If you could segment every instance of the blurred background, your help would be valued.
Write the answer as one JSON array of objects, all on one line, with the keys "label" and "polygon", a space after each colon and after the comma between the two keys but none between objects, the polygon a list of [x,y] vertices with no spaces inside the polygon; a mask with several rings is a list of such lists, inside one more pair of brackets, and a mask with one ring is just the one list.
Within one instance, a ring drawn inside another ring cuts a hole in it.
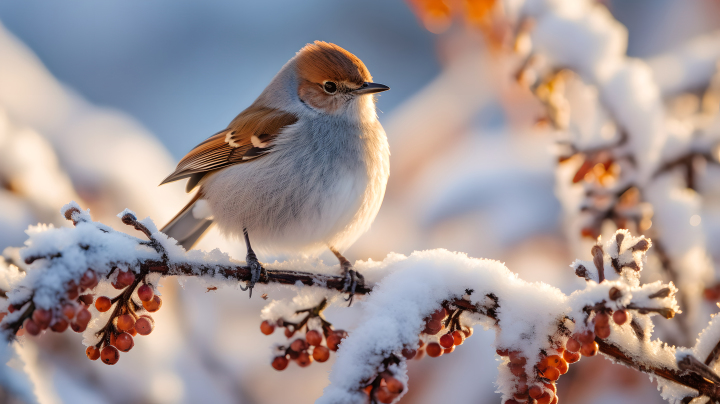
[{"label": "blurred background", "polygon": [[[527,281],[546,281],[568,293],[583,285],[567,267],[578,256],[566,220],[569,213],[557,185],[557,128],[542,124],[545,108],[531,90],[516,83],[516,73],[523,60],[504,44],[495,22],[503,1],[475,1],[487,10],[477,25],[441,1],[368,0],[360,2],[270,0],[262,2],[208,1],[0,1],[0,248],[23,245],[26,226],[40,222],[64,226],[58,210],[71,199],[90,209],[95,219],[119,229],[118,213],[127,207],[162,226],[189,198],[180,182],[156,187],[188,150],[221,128],[252,102],[278,70],[301,46],[318,39],[338,44],[362,58],[376,80],[393,88],[379,97],[378,108],[391,145],[391,177],[384,205],[372,229],[345,254],[352,260],[382,259],[390,252],[406,253],[427,248],[446,248],[501,261]],[[191,279],[181,285],[173,279],[164,281],[165,308],[156,318],[159,327],[112,367],[86,360],[79,336],[68,333],[21,341],[22,364],[9,367],[27,371],[34,393],[23,392],[9,377],[0,377],[0,402],[83,403],[311,403],[322,394],[332,362],[276,372],[269,366],[271,340],[259,333],[259,311],[267,302],[248,298],[236,288],[223,288],[211,293]],[[657,77],[664,102],[672,112],[678,97],[702,93],[710,84],[715,64],[680,84],[662,81],[664,55],[673,55],[699,36],[720,36],[720,3],[714,0],[599,1],[627,31],[627,55],[647,60]],[[478,332],[462,346],[462,354],[410,363],[410,391],[403,403],[499,403],[493,383],[497,373],[491,332]],[[658,403],[663,401],[648,377],[591,357],[576,365],[558,384],[562,401],[576,403]],[[242,259],[243,245],[211,233],[198,248],[218,248]],[[329,320],[350,330],[362,304],[346,311],[328,310]],[[702,45],[720,56],[720,39]],[[702,313],[695,328],[702,329],[710,313]],[[291,297],[288,291],[277,291],[271,299]],[[718,228],[707,226],[708,235]]]}]

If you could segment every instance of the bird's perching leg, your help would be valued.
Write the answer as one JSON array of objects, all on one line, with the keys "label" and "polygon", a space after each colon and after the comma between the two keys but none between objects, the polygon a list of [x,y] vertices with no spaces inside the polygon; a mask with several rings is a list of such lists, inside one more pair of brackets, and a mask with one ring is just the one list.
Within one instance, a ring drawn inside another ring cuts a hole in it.
[{"label": "bird's perching leg", "polygon": [[246,287],[239,286],[244,291],[249,289],[249,297],[252,297],[252,291],[254,286],[260,279],[261,275],[266,274],[266,270],[265,269],[258,260],[256,255],[252,249],[249,238],[248,232],[246,228],[244,228],[243,231],[247,250],[246,261],[251,271],[251,279]]},{"label": "bird's perching leg", "polygon": [[352,264],[337,250],[333,247],[328,247],[339,260],[345,279],[344,291],[349,292],[349,297],[345,300],[348,301],[350,306],[352,304],[356,288],[357,288],[358,284],[364,285],[364,276],[353,269]]}]

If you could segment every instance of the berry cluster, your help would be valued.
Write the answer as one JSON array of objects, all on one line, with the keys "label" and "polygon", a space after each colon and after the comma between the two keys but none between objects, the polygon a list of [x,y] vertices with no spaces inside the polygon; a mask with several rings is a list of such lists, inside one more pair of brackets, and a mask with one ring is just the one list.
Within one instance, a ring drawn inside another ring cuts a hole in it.
[{"label": "berry cluster", "polygon": [[[101,339],[96,345],[87,347],[86,354],[91,361],[99,358],[108,365],[114,365],[119,359],[119,352],[129,352],[134,346],[133,336],[142,335],[149,335],[154,328],[154,320],[149,314],[137,314],[142,310],[151,313],[158,311],[162,305],[162,299],[156,295],[152,286],[144,282],[145,275],[137,276],[132,271],[119,271],[115,280],[112,284],[117,290],[124,290],[121,294],[112,299],[106,296],[101,296],[95,299],[95,307],[100,312],[108,312],[115,304],[115,308],[105,326],[95,334]],[[132,299],[135,291],[140,303]],[[138,287],[141,282],[144,283]]]},{"label": "berry cluster", "polygon": [[[460,314],[465,310],[455,304],[461,304],[462,300],[458,300],[452,305],[446,301],[442,307],[425,318],[425,327],[421,334],[417,349],[408,347],[402,350],[402,355],[407,359],[420,359],[426,354],[431,357],[439,357],[445,354],[451,353],[455,350],[455,346],[461,345],[465,339],[471,336],[473,332],[472,328],[460,326]],[[431,341],[426,344],[426,340]],[[433,337],[439,335],[439,337]]]},{"label": "berry cluster", "polygon": [[[313,361],[324,362],[330,358],[330,351],[337,351],[341,342],[348,334],[343,330],[334,330],[331,324],[324,319],[322,312],[328,304],[326,298],[316,307],[296,311],[296,314],[309,313],[298,323],[293,323],[280,318],[276,323],[266,320],[261,323],[260,328],[261,332],[266,335],[272,334],[278,326],[285,328],[284,334],[289,341],[296,333],[304,331],[306,336],[294,339],[288,346],[277,346],[278,355],[273,358],[272,365],[276,370],[281,371],[288,367],[290,360],[294,360],[300,367],[308,367]],[[319,323],[319,329],[311,329],[309,322]]]},{"label": "berry cluster", "polygon": [[52,332],[63,332],[69,327],[74,331],[79,333],[84,332],[91,318],[91,314],[87,309],[93,300],[93,295],[86,292],[98,285],[98,277],[95,271],[88,269],[83,275],[79,282],[71,281],[65,285],[66,292],[57,308],[46,309],[36,308],[34,303],[30,300],[20,303],[9,305],[7,312],[0,313],[0,321],[7,314],[25,309],[21,329],[19,323],[16,335],[22,335],[26,333],[32,336],[37,336],[44,330],[49,328]]},{"label": "berry cluster", "polygon": [[527,357],[522,356],[522,352],[503,349],[497,349],[497,354],[509,359],[508,366],[512,374],[517,378],[515,391],[513,399],[507,400],[505,404],[533,403],[540,404],[556,404],[558,400],[555,383],[561,375],[567,373],[570,364],[577,362],[584,356],[595,356],[598,352],[599,347],[594,338],[604,339],[610,337],[610,318],[618,325],[624,325],[628,319],[628,313],[623,308],[612,313],[610,309],[602,308],[596,312],[592,322],[594,329],[577,333],[568,338],[564,344],[558,343],[554,354],[550,355],[542,351],[539,361],[534,366],[534,375],[527,375],[526,370]]},{"label": "berry cluster", "polygon": [[389,404],[393,402],[405,388],[405,384],[396,378],[390,369],[390,365],[399,363],[401,361],[397,356],[393,355],[384,360],[381,367],[382,371],[379,371],[374,380],[366,386],[363,390],[369,397],[373,397],[375,401],[383,404]]}]

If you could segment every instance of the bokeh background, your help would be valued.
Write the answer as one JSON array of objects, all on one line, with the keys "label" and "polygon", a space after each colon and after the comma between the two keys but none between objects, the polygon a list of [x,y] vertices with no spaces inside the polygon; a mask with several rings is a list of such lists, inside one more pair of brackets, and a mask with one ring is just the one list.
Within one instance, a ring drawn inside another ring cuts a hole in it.
[{"label": "bokeh background", "polygon": [[[546,281],[568,292],[580,286],[568,267],[575,257],[563,225],[562,206],[556,195],[554,132],[536,125],[543,109],[537,100],[513,81],[513,68],[483,31],[455,20],[449,27],[427,24],[413,11],[421,1],[367,0],[360,2],[274,0],[258,2],[214,1],[29,0],[0,2],[0,248],[23,245],[27,225],[43,222],[63,226],[58,208],[72,199],[89,208],[96,219],[120,228],[116,214],[126,207],[163,225],[185,202],[184,183],[156,187],[186,152],[225,125],[251,103],[278,70],[303,45],[318,39],[336,43],[361,57],[377,81],[393,88],[378,98],[379,117],[388,134],[392,155],[391,177],[384,205],[372,229],[345,254],[352,259],[382,259],[390,252],[406,253],[427,248],[444,248],[502,261],[528,281]],[[83,403],[311,403],[322,394],[332,362],[277,373],[269,365],[271,341],[257,330],[263,299],[249,299],[235,287],[209,293],[192,279],[180,285],[171,278],[162,287],[166,308],[157,316],[158,328],[113,367],[85,360],[78,335],[49,335],[21,342],[23,364],[10,364],[9,368],[26,370],[33,387],[28,390],[10,376],[0,377],[0,402]],[[720,3],[713,0],[619,0],[601,2],[628,31],[627,55],[651,61],[701,35],[720,35]],[[497,370],[490,332],[478,332],[455,355],[410,363],[410,391],[402,403],[498,403],[493,384]],[[571,403],[662,403],[649,378],[595,357],[584,360],[559,382],[560,398]],[[198,248],[219,248],[240,259],[245,254],[240,244],[211,233]],[[349,329],[362,308],[327,312],[330,320]],[[290,292],[279,291],[270,298],[283,298]]]}]

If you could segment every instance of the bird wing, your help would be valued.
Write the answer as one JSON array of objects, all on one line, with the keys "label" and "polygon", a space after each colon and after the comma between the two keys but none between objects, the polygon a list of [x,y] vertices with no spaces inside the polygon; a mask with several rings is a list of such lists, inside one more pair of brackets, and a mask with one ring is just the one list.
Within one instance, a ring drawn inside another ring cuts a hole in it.
[{"label": "bird wing", "polygon": [[187,193],[193,189],[204,176],[211,172],[231,165],[243,163],[256,159],[270,152],[273,146],[273,141],[283,128],[295,123],[299,119],[293,114],[277,109],[258,106],[252,106],[239,114],[226,129],[217,133],[198,145],[181,160],[173,173],[164,179],[160,185],[186,178],[190,178],[186,188]]}]

